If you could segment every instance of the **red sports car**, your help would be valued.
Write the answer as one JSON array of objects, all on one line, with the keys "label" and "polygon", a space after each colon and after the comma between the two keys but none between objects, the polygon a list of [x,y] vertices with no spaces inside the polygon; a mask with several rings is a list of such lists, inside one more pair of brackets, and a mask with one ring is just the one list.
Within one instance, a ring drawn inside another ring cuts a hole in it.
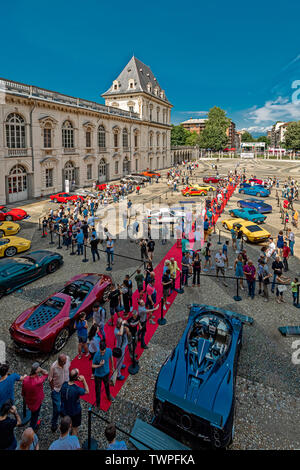
[{"label": "red sports car", "polygon": [[60,193],[58,193],[50,196],[50,198],[53,202],[58,203],[65,203],[69,201],[74,202],[80,199],[84,200],[84,197],[76,194],[71,195],[71,194],[64,192]]},{"label": "red sports car", "polygon": [[117,188],[119,188],[119,185],[117,184],[110,184],[109,186],[107,183],[104,183],[96,185],[97,190],[102,191],[104,191],[107,187],[108,186],[112,189]]},{"label": "red sports car", "polygon": [[253,182],[258,185],[262,185],[263,184],[263,180],[255,178],[251,178],[250,180],[249,178],[249,183]]},{"label": "red sports car", "polygon": [[39,352],[48,353],[52,351],[60,351],[65,345],[70,335],[75,331],[74,326],[76,320],[82,312],[86,312],[87,316],[91,314],[93,305],[96,301],[107,300],[112,281],[110,276],[103,274],[86,273],[75,276],[66,283],[63,289],[47,298],[38,305],[30,308],[20,314],[9,329],[11,337],[18,349],[29,352]]},{"label": "red sports car", "polygon": [[150,170],[146,170],[148,171],[141,172],[141,176],[142,175],[149,177],[154,178],[158,176],[159,177],[161,176],[160,173]]},{"label": "red sports car", "polygon": [[3,220],[10,221],[19,221],[29,217],[29,216],[26,211],[23,210],[18,208],[9,209],[4,206],[0,206],[0,221],[5,221]]},{"label": "red sports car", "polygon": [[216,177],[218,176],[205,176],[207,177],[203,177],[203,182],[208,183],[218,183],[220,181],[224,180],[224,177],[220,176]]}]

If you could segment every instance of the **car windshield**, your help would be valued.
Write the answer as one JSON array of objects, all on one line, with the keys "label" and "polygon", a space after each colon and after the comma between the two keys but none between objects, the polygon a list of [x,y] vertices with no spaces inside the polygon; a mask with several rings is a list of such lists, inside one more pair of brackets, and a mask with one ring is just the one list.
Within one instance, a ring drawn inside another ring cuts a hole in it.
[{"label": "car windshield", "polygon": [[29,257],[21,257],[17,258],[13,258],[14,262],[21,264],[32,265],[36,263],[36,261]]},{"label": "car windshield", "polygon": [[2,239],[4,238],[0,239],[0,246],[3,245],[8,244],[9,243],[9,239]]},{"label": "car windshield", "polygon": [[248,213],[251,214],[257,214],[257,211],[255,210],[249,210]]},{"label": "car windshield", "polygon": [[258,225],[249,225],[251,226],[246,226],[247,230],[251,232],[263,231],[262,230]]}]

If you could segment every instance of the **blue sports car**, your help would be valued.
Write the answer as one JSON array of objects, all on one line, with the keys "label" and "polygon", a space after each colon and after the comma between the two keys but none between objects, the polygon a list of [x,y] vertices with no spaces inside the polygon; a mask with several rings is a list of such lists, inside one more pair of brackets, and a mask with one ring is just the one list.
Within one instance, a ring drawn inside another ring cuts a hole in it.
[{"label": "blue sports car", "polygon": [[154,424],[162,429],[185,438],[192,437],[208,442],[215,448],[225,447],[232,443],[235,400],[235,384],[239,354],[242,343],[243,322],[253,323],[253,319],[234,312],[211,306],[192,304],[190,308],[190,314],[186,328],[178,344],[160,370],[155,387],[154,398]]},{"label": "blue sports car", "polygon": [[0,298],[4,295],[9,293],[24,285],[29,283],[47,274],[50,274],[56,271],[63,263],[63,257],[58,253],[45,250],[37,250],[22,256],[10,258],[7,258],[0,260]]},{"label": "blue sports car", "polygon": [[243,208],[239,208],[237,209],[233,209],[229,211],[229,212],[232,217],[236,217],[240,218],[257,223],[263,223],[267,217],[263,215],[260,212],[255,209],[246,208],[242,209]]},{"label": "blue sports car", "polygon": [[253,198],[248,198],[250,199],[239,200],[237,203],[238,207],[243,208],[248,208],[255,209],[262,214],[267,213],[271,213],[272,211],[272,207],[271,205],[261,201],[261,200]]},{"label": "blue sports car", "polygon": [[239,193],[244,194],[253,195],[261,197],[266,197],[270,195],[270,191],[262,186],[255,185],[255,186],[240,187],[239,189]]}]

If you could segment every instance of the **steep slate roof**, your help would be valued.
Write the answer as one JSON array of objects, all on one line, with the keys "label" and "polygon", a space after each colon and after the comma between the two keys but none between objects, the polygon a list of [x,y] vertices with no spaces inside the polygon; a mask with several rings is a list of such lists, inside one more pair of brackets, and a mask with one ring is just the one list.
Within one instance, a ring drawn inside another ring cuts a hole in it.
[{"label": "steep slate roof", "polygon": [[[113,90],[113,85],[102,95],[103,97],[124,94],[131,94],[139,92],[145,93],[165,102],[169,103],[166,97],[162,99],[159,94],[162,90],[151,69],[135,57],[133,56],[117,78],[118,79],[115,80],[119,82],[119,90]],[[129,89],[128,84],[130,79],[134,79],[136,84],[134,89]],[[149,82],[151,83],[152,91],[151,93],[147,91],[147,86]],[[158,95],[154,95],[154,88],[158,86]]]}]

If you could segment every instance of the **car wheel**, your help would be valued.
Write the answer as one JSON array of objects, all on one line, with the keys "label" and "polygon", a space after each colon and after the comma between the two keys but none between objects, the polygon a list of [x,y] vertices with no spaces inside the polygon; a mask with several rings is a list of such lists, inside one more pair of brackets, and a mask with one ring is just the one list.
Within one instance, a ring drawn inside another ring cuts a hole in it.
[{"label": "car wheel", "polygon": [[241,194],[245,194],[245,191],[243,190],[240,191]]},{"label": "car wheel", "polygon": [[58,200],[57,199],[53,199],[53,200],[54,203],[58,203]]},{"label": "car wheel", "polygon": [[260,193],[256,193],[256,196],[261,197],[261,194]]},{"label": "car wheel", "polygon": [[10,257],[14,256],[17,252],[17,248],[13,246],[9,247],[5,250],[5,255],[6,257]]},{"label": "car wheel", "polygon": [[201,195],[199,196],[203,196],[207,195],[203,192],[199,194]]},{"label": "car wheel", "polygon": [[51,261],[47,266],[46,270],[48,274],[54,273],[58,268],[58,262],[56,261]]},{"label": "car wheel", "polygon": [[66,344],[69,337],[69,331],[67,328],[63,328],[58,334],[55,340],[53,348],[55,352],[59,352],[65,345]]},{"label": "car wheel", "polygon": [[11,215],[7,215],[5,218],[6,221],[12,221],[13,220],[13,216]]},{"label": "car wheel", "polygon": [[248,242],[248,237],[245,235],[243,235],[243,240],[244,242]]},{"label": "car wheel", "polygon": [[102,298],[104,302],[108,301],[108,297],[110,292],[110,286],[108,287],[106,287],[103,293],[103,294]]},{"label": "car wheel", "polygon": [[229,230],[229,229],[226,223],[223,223],[223,225],[224,229]]},{"label": "car wheel", "polygon": [[236,214],[232,211],[230,211],[230,214],[233,218],[235,215]]},{"label": "car wheel", "polygon": [[187,193],[186,192],[185,197],[190,197],[190,195],[191,194]]},{"label": "car wheel", "polygon": [[5,235],[3,230],[0,230],[0,237],[3,237]]}]

